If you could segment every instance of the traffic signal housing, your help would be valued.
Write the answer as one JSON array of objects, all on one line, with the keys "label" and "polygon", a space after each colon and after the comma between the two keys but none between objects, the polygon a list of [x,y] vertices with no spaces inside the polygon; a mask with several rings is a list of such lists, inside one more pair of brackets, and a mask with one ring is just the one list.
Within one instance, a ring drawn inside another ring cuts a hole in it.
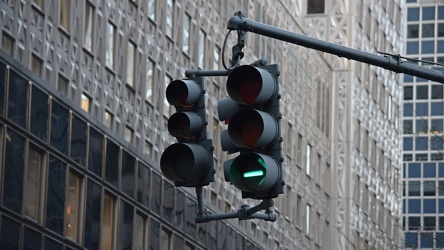
[{"label": "traffic signal housing", "polygon": [[274,198],[283,192],[283,177],[282,164],[283,160],[281,146],[282,141],[280,127],[281,115],[279,105],[279,74],[278,65],[270,65],[257,67],[250,65],[244,65],[234,68],[228,77],[227,88],[229,98],[219,101],[218,105],[219,119],[228,124],[228,129],[221,133],[221,140],[222,150],[232,153],[240,152],[239,156],[224,163],[224,169],[225,179],[242,191],[243,198],[264,199]]},{"label": "traffic signal housing", "polygon": [[172,81],[167,87],[166,92],[166,98],[169,103],[175,107],[176,111],[169,119],[167,127],[170,134],[176,138],[178,142],[167,147],[161,156],[160,163],[161,170],[164,176],[168,179],[175,182],[175,186],[197,187],[207,185],[214,180],[213,152],[212,141],[207,138],[206,129],[205,106],[203,82],[203,77],[192,78]]}]

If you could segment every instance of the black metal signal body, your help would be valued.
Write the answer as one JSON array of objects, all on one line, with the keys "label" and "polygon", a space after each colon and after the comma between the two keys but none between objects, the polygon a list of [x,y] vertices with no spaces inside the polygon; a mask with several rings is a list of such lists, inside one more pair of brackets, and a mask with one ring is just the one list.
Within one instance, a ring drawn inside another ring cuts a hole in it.
[{"label": "black metal signal body", "polygon": [[207,185],[214,180],[213,149],[211,140],[207,139],[206,128],[205,106],[203,82],[203,77],[192,78],[172,81],[168,86],[166,90],[166,97],[168,102],[175,107],[176,111],[168,120],[168,130],[170,134],[176,138],[178,142],[167,147],[161,157],[160,164],[163,175],[168,179],[175,182],[175,186],[197,187]]}]

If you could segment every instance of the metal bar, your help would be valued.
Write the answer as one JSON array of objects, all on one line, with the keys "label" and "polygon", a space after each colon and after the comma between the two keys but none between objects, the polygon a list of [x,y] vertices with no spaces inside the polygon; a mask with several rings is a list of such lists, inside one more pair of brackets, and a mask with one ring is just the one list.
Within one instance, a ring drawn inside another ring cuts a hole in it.
[{"label": "metal bar", "polygon": [[192,77],[209,76],[228,76],[230,72],[226,70],[202,70],[196,69],[198,70],[186,70],[185,72],[185,76],[188,77]]},{"label": "metal bar", "polygon": [[332,54],[349,59],[377,66],[399,73],[403,73],[442,83],[444,83],[444,73],[439,71],[418,66],[401,60],[399,56],[390,57],[377,55],[351,48],[307,36],[254,21],[244,17],[241,12],[238,12],[228,21],[227,28],[231,30],[238,30],[249,31],[261,35],[298,45]]}]

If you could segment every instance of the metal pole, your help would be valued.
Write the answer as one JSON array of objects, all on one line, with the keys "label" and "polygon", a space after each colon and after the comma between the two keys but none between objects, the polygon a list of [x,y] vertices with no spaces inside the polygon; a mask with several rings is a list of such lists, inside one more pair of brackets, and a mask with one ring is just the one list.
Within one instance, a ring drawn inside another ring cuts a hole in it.
[{"label": "metal pole", "polygon": [[362,51],[325,41],[317,39],[272,26],[250,20],[250,19],[244,17],[241,12],[237,12],[233,17],[229,19],[227,26],[228,30],[238,30],[249,31],[261,35],[298,45],[332,54],[349,59],[377,66],[399,73],[403,73],[442,83],[444,83],[444,73],[439,71],[423,67],[403,61],[399,56],[381,56]]}]

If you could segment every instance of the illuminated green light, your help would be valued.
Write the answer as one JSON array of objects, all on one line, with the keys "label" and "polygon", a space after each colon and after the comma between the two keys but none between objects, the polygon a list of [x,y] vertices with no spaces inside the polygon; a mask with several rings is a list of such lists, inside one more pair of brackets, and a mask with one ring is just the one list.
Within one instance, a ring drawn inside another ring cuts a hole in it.
[{"label": "illuminated green light", "polygon": [[245,172],[243,175],[244,178],[255,177],[262,176],[264,175],[264,171],[260,170],[257,170],[253,171]]},{"label": "illuminated green light", "polygon": [[266,165],[262,158],[258,158],[257,161],[259,164],[265,168],[266,168]]}]

